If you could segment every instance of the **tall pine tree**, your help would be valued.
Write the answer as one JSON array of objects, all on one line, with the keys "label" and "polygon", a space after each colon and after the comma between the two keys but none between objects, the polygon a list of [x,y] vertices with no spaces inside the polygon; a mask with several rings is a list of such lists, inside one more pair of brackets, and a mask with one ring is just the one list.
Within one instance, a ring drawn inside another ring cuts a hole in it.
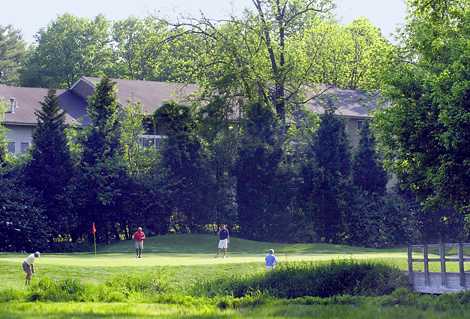
[{"label": "tall pine tree", "polygon": [[[84,145],[80,173],[74,184],[74,191],[77,195],[73,206],[78,208],[81,233],[87,233],[94,221],[99,229],[98,239],[108,241],[118,237],[119,229],[115,227],[121,222],[122,206],[123,201],[131,186],[121,152],[120,141],[119,105],[118,103],[115,83],[105,76],[97,86],[95,93],[89,100],[88,114],[91,120],[91,124],[87,129]],[[122,229],[126,225],[121,225]]]},{"label": "tall pine tree", "polygon": [[181,226],[186,226],[193,232],[202,226],[212,222],[212,197],[208,195],[213,193],[213,182],[207,167],[207,162],[200,139],[197,135],[196,124],[192,116],[190,108],[174,103],[168,103],[159,108],[155,114],[157,123],[163,131],[167,133],[168,137],[163,148],[160,166],[165,184],[165,192],[170,211],[176,212]]},{"label": "tall pine tree", "polygon": [[117,93],[116,84],[106,77],[100,81],[96,88],[95,94],[89,98],[88,115],[92,123],[89,128],[84,145],[83,157],[82,161],[84,165],[92,166],[100,160],[113,157],[119,151],[120,143],[119,105],[117,99]]},{"label": "tall pine tree", "polygon": [[340,118],[334,114],[334,108],[328,108],[322,116],[320,126],[313,141],[312,150],[312,162],[304,168],[304,186],[307,191],[307,202],[315,231],[318,237],[318,239],[329,242],[339,241],[344,228],[344,218],[347,213],[348,205],[348,200],[351,194],[351,158],[348,141],[346,136],[344,124]]},{"label": "tall pine tree", "polygon": [[273,188],[277,183],[277,174],[282,155],[282,151],[279,145],[276,133],[278,129],[278,125],[274,112],[269,107],[261,103],[254,103],[248,107],[243,122],[238,159],[236,164],[238,215],[241,232],[245,237],[256,239],[266,238],[271,228],[273,209]]},{"label": "tall pine tree", "polygon": [[354,185],[362,191],[370,194],[375,193],[381,195],[385,194],[387,181],[387,175],[381,164],[375,149],[375,140],[369,128],[368,122],[365,122],[361,130],[361,136],[358,148],[353,160],[353,179]]},{"label": "tall pine tree", "polygon": [[67,143],[65,131],[65,112],[60,108],[58,98],[54,90],[50,90],[47,95],[41,103],[42,107],[36,113],[38,121],[38,125],[34,133],[31,154],[31,159],[25,169],[25,177],[27,184],[37,190],[40,195],[42,204],[49,221],[50,225],[53,225],[53,235],[63,234],[68,232],[70,222],[73,217],[67,208],[65,203],[66,189],[73,173],[74,168]]}]

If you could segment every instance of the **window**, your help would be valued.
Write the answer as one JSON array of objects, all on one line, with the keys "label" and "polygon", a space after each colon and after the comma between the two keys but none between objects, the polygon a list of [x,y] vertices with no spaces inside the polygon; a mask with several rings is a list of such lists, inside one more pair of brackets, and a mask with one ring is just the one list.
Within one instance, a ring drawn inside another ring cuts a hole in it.
[{"label": "window", "polygon": [[22,142],[21,145],[21,153],[24,153],[28,151],[30,143],[29,145],[29,142]]},{"label": "window", "polygon": [[167,137],[163,135],[141,135],[139,138],[139,144],[145,148],[148,148],[153,147],[158,150],[162,149],[163,142]]},{"label": "window", "polygon": [[15,146],[15,142],[9,142],[8,145],[8,152],[12,154],[15,154],[16,150]]}]

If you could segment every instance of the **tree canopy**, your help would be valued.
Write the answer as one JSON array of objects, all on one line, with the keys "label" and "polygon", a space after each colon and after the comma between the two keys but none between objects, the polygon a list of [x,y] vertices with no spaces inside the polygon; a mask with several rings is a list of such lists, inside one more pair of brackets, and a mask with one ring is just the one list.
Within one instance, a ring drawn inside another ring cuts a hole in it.
[{"label": "tree canopy", "polygon": [[22,85],[27,86],[54,88],[68,88],[82,76],[101,76],[109,72],[112,56],[110,41],[110,23],[102,16],[98,16],[94,19],[80,18],[69,14],[65,14],[60,16],[45,28],[40,30],[36,36],[36,45],[28,57],[21,78]]},{"label": "tree canopy", "polygon": [[407,24],[403,31],[403,42],[386,74],[383,92],[390,102],[390,106],[375,115],[375,125],[380,145],[388,165],[399,177],[407,188],[415,192],[421,200],[434,207],[451,205],[459,209],[468,207],[470,195],[469,189],[470,181],[470,66],[469,62],[470,8],[468,1],[410,1],[410,13]]},{"label": "tree canopy", "polygon": [[5,26],[0,26],[0,84],[18,84],[21,66],[25,58],[27,51],[26,44],[22,37],[21,32],[9,25]]}]

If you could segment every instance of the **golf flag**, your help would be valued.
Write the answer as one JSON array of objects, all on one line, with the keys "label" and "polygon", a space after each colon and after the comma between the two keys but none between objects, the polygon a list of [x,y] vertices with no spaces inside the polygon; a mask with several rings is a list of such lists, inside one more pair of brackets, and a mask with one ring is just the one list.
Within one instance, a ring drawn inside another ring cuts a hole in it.
[{"label": "golf flag", "polygon": [[92,226],[91,233],[93,234],[94,248],[94,253],[96,257],[96,226],[94,221],[92,224]]}]

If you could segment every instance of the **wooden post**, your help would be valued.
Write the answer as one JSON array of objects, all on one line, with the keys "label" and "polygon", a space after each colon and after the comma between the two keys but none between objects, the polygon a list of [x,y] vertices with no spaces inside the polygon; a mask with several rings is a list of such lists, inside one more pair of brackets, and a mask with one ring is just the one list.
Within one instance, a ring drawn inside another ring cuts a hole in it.
[{"label": "wooden post", "polygon": [[424,244],[423,248],[424,266],[425,285],[426,287],[430,285],[429,267],[428,252],[428,245],[426,244]]},{"label": "wooden post", "polygon": [[412,255],[413,249],[412,245],[408,245],[408,276],[410,285],[414,288],[414,281],[413,264],[413,257]]},{"label": "wooden post", "polygon": [[465,271],[464,264],[464,256],[463,245],[462,243],[458,243],[458,250],[459,266],[460,284],[461,287],[464,288],[466,287]]},{"label": "wooden post", "polygon": [[441,240],[439,247],[440,262],[441,280],[441,284],[444,288],[445,287],[447,286],[446,269],[445,250],[445,245]]}]

